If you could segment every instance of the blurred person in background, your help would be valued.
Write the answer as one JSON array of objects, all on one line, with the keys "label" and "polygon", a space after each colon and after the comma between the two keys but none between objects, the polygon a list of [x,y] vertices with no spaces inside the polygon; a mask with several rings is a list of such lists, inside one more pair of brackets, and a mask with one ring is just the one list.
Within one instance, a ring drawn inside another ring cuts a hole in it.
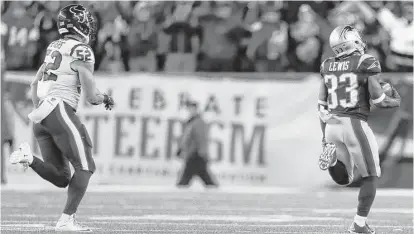
[{"label": "blurred person in background", "polygon": [[163,32],[170,36],[169,47],[168,53],[166,58],[165,71],[169,72],[182,71],[186,71],[190,72],[196,70],[196,62],[200,47],[201,35],[201,27],[198,20],[197,15],[193,14],[193,9],[197,6],[195,2],[190,1],[176,2],[171,8],[171,14],[167,14]]},{"label": "blurred person in background", "polygon": [[179,187],[187,187],[194,176],[199,176],[207,187],[218,187],[217,183],[213,179],[208,169],[208,127],[206,123],[199,112],[198,103],[194,100],[191,99],[187,101],[186,106],[182,111],[186,112],[187,118],[180,141],[179,142],[178,149],[176,155],[185,160],[184,169],[177,185]]},{"label": "blurred person in background", "polygon": [[130,62],[131,71],[141,71],[152,72],[156,71],[156,54],[158,37],[157,32],[159,28],[156,21],[154,9],[150,2],[138,2],[134,7],[132,19],[130,19],[130,23],[128,37],[128,43],[130,47]]},{"label": "blurred person in background", "polygon": [[291,43],[289,47],[289,51],[290,69],[294,71],[301,72],[313,72],[318,71],[320,65],[320,61],[322,54],[322,41],[319,37],[320,32],[320,28],[316,21],[315,16],[316,14],[308,4],[304,4],[299,7],[297,21],[290,25],[290,33]]},{"label": "blurred person in background", "polygon": [[246,52],[247,57],[251,59],[255,64],[255,71],[260,72],[280,72],[285,71],[288,65],[287,51],[289,42],[288,39],[288,24],[281,19],[280,5],[271,5],[267,4],[262,7],[261,13],[263,12],[259,22],[252,24],[251,29],[253,33],[249,41]]},{"label": "blurred person in background", "polygon": [[[85,3],[84,1],[84,6],[88,8],[93,16],[95,20],[97,29],[97,35],[99,35],[100,34],[100,30],[102,26],[102,19],[101,14],[98,10],[97,4],[100,4],[100,2],[94,2],[86,1]],[[95,54],[95,62],[94,69],[97,70],[99,69],[104,51],[103,48],[98,47],[101,46],[99,45],[98,40],[94,40],[90,42],[90,45]],[[64,5],[63,2],[62,5]]]},{"label": "blurred person in background", "polygon": [[14,2],[11,2],[7,10],[2,15],[2,41],[6,43],[5,50],[7,58],[7,70],[30,70],[35,69],[34,64],[34,58],[37,52],[37,42],[39,39],[39,29],[33,25],[35,12],[29,12],[33,3],[32,1],[18,1]]},{"label": "blurred person in background", "polygon": [[[13,118],[10,114],[12,113],[10,107],[8,100],[8,95],[6,95],[6,89],[4,79],[6,69],[5,48],[7,45],[7,41],[1,40],[1,56],[0,91],[0,97],[1,101],[0,106],[1,110],[1,116],[0,121],[1,126],[0,147],[1,171],[1,183],[3,184],[7,183],[6,171],[7,171],[6,165],[5,146],[8,145],[10,150],[9,152],[13,152],[13,133],[14,127],[9,124],[14,124]],[[11,2],[1,1],[1,14],[5,13],[10,5]],[[2,37],[6,26],[1,20],[1,25]]]},{"label": "blurred person in background", "polygon": [[56,1],[48,1],[41,4],[38,2],[38,6],[39,12],[36,14],[33,25],[39,30],[39,40],[37,40],[37,52],[34,58],[34,66],[39,67],[43,61],[44,56],[45,58],[46,49],[49,43],[49,42],[53,41],[58,38],[59,35],[57,31],[57,22],[55,18],[60,8],[60,2]]},{"label": "blurred person in background", "polygon": [[[10,96],[6,91],[2,98],[1,122],[2,126],[1,127],[2,140],[1,147],[1,183],[7,183],[6,172],[6,157],[4,153],[5,147],[7,147],[8,156],[14,149],[14,135],[15,137],[14,128],[14,110],[10,98]],[[2,80],[3,78],[3,71],[2,72]],[[3,70],[3,65],[1,69]],[[4,87],[1,88],[4,90]]]},{"label": "blurred person in background", "polygon": [[[101,23],[101,27],[97,35],[98,41],[97,47],[103,49],[97,53],[101,53],[102,58],[100,66],[101,70],[115,73],[130,70],[129,61],[129,47],[127,39],[129,28],[126,20],[131,13],[132,15],[132,10],[128,7],[131,2],[113,2],[103,1],[101,2],[97,2],[95,6],[96,10],[100,13]],[[120,4],[127,4],[127,6],[123,6]],[[131,12],[128,12],[129,9]]]},{"label": "blurred person in background", "polygon": [[203,4],[202,6],[205,10],[200,10],[199,22],[203,29],[202,34],[200,53],[198,68],[199,71],[212,72],[230,72],[235,70],[234,67],[235,60],[238,53],[239,45],[236,41],[229,38],[228,32],[235,27],[242,25],[242,16],[239,12],[238,5],[234,2],[224,2],[218,1],[216,2],[208,2],[208,4]]},{"label": "blurred person in background", "polygon": [[[386,6],[379,7],[375,5],[373,9],[376,11],[376,16],[381,25],[390,35],[390,43],[389,50],[385,51],[391,55],[387,57],[387,66],[391,71],[400,72],[413,72],[413,58],[414,40],[413,7],[413,1],[402,1],[394,4],[398,4],[397,7],[401,10],[401,15],[395,14]],[[359,2],[358,5],[364,6],[365,3]]]}]

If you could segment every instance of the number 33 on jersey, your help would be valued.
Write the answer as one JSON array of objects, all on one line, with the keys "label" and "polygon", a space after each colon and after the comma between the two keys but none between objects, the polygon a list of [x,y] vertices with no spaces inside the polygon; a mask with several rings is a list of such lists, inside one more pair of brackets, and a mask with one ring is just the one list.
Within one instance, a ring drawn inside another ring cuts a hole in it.
[{"label": "number 33 on jersey", "polygon": [[72,70],[71,65],[72,62],[78,60],[94,64],[95,62],[95,58],[92,49],[87,45],[72,39],[61,39],[53,42],[48,46],[44,62],[45,66],[43,77],[39,82],[37,94],[40,99],[42,99],[48,95],[49,96],[59,97],[76,109],[80,96],[80,81],[76,71]]},{"label": "number 33 on jersey", "polygon": [[366,121],[370,111],[370,95],[368,91],[368,77],[377,74],[381,73],[381,68],[377,59],[370,55],[365,54],[363,55],[352,55],[344,59],[329,58],[322,63],[321,68],[321,75],[327,88],[327,101],[328,107],[331,113],[343,116],[356,117]]}]

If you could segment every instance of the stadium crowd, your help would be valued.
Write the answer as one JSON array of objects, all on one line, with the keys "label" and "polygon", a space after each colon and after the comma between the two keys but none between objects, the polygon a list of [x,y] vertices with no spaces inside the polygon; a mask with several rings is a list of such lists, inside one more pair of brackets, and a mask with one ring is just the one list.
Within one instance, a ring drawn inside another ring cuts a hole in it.
[{"label": "stadium crowd", "polygon": [[[98,27],[96,39],[91,45],[96,54],[96,70],[115,73],[125,71],[158,71],[251,72],[318,72],[321,60],[332,55],[329,45],[329,35],[333,28],[340,24],[352,24],[362,31],[369,47],[369,53],[377,57],[381,62],[383,71],[413,72],[413,2],[396,2],[370,1],[336,2],[314,1],[310,2],[288,1],[239,2],[201,1],[164,2],[159,1],[79,1],[94,12]],[[36,70],[43,61],[47,45],[59,36],[55,19],[59,8],[74,1],[24,1],[8,2],[2,1],[2,46],[8,70]]]}]

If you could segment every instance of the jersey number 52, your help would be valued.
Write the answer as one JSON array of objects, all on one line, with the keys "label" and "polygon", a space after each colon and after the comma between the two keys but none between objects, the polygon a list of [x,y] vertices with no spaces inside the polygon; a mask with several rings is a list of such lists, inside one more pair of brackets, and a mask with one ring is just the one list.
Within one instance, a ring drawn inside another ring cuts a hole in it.
[{"label": "jersey number 52", "polygon": [[328,92],[329,96],[328,101],[328,107],[331,109],[337,109],[338,105],[344,108],[351,108],[356,106],[358,102],[358,84],[357,75],[353,73],[343,73],[339,77],[333,74],[328,74],[324,76],[324,81],[328,88]]}]

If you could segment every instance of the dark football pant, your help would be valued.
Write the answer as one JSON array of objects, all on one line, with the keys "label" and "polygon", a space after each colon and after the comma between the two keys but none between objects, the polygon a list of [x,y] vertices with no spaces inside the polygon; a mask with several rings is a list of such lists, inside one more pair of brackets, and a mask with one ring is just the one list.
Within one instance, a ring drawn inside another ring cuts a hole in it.
[{"label": "dark football pant", "polygon": [[[35,157],[30,167],[43,178],[58,187],[65,187],[69,185],[68,194],[68,198],[64,213],[71,215],[76,212],[77,208],[81,201],[88,185],[90,177],[95,170],[95,163],[92,157],[92,144],[87,131],[84,125],[80,121],[72,107],[62,101],[47,117],[38,124],[33,125],[34,134],[38,142],[43,159],[43,161]],[[76,171],[71,179],[71,173],[69,163],[70,162]]]},{"label": "dark football pant", "polygon": [[177,185],[180,186],[188,186],[191,180],[194,176],[198,176],[201,178],[205,185],[210,186],[217,186],[217,185],[213,180],[207,168],[208,165],[207,160],[202,157],[200,157],[196,155],[189,157],[186,161],[184,171]]}]

